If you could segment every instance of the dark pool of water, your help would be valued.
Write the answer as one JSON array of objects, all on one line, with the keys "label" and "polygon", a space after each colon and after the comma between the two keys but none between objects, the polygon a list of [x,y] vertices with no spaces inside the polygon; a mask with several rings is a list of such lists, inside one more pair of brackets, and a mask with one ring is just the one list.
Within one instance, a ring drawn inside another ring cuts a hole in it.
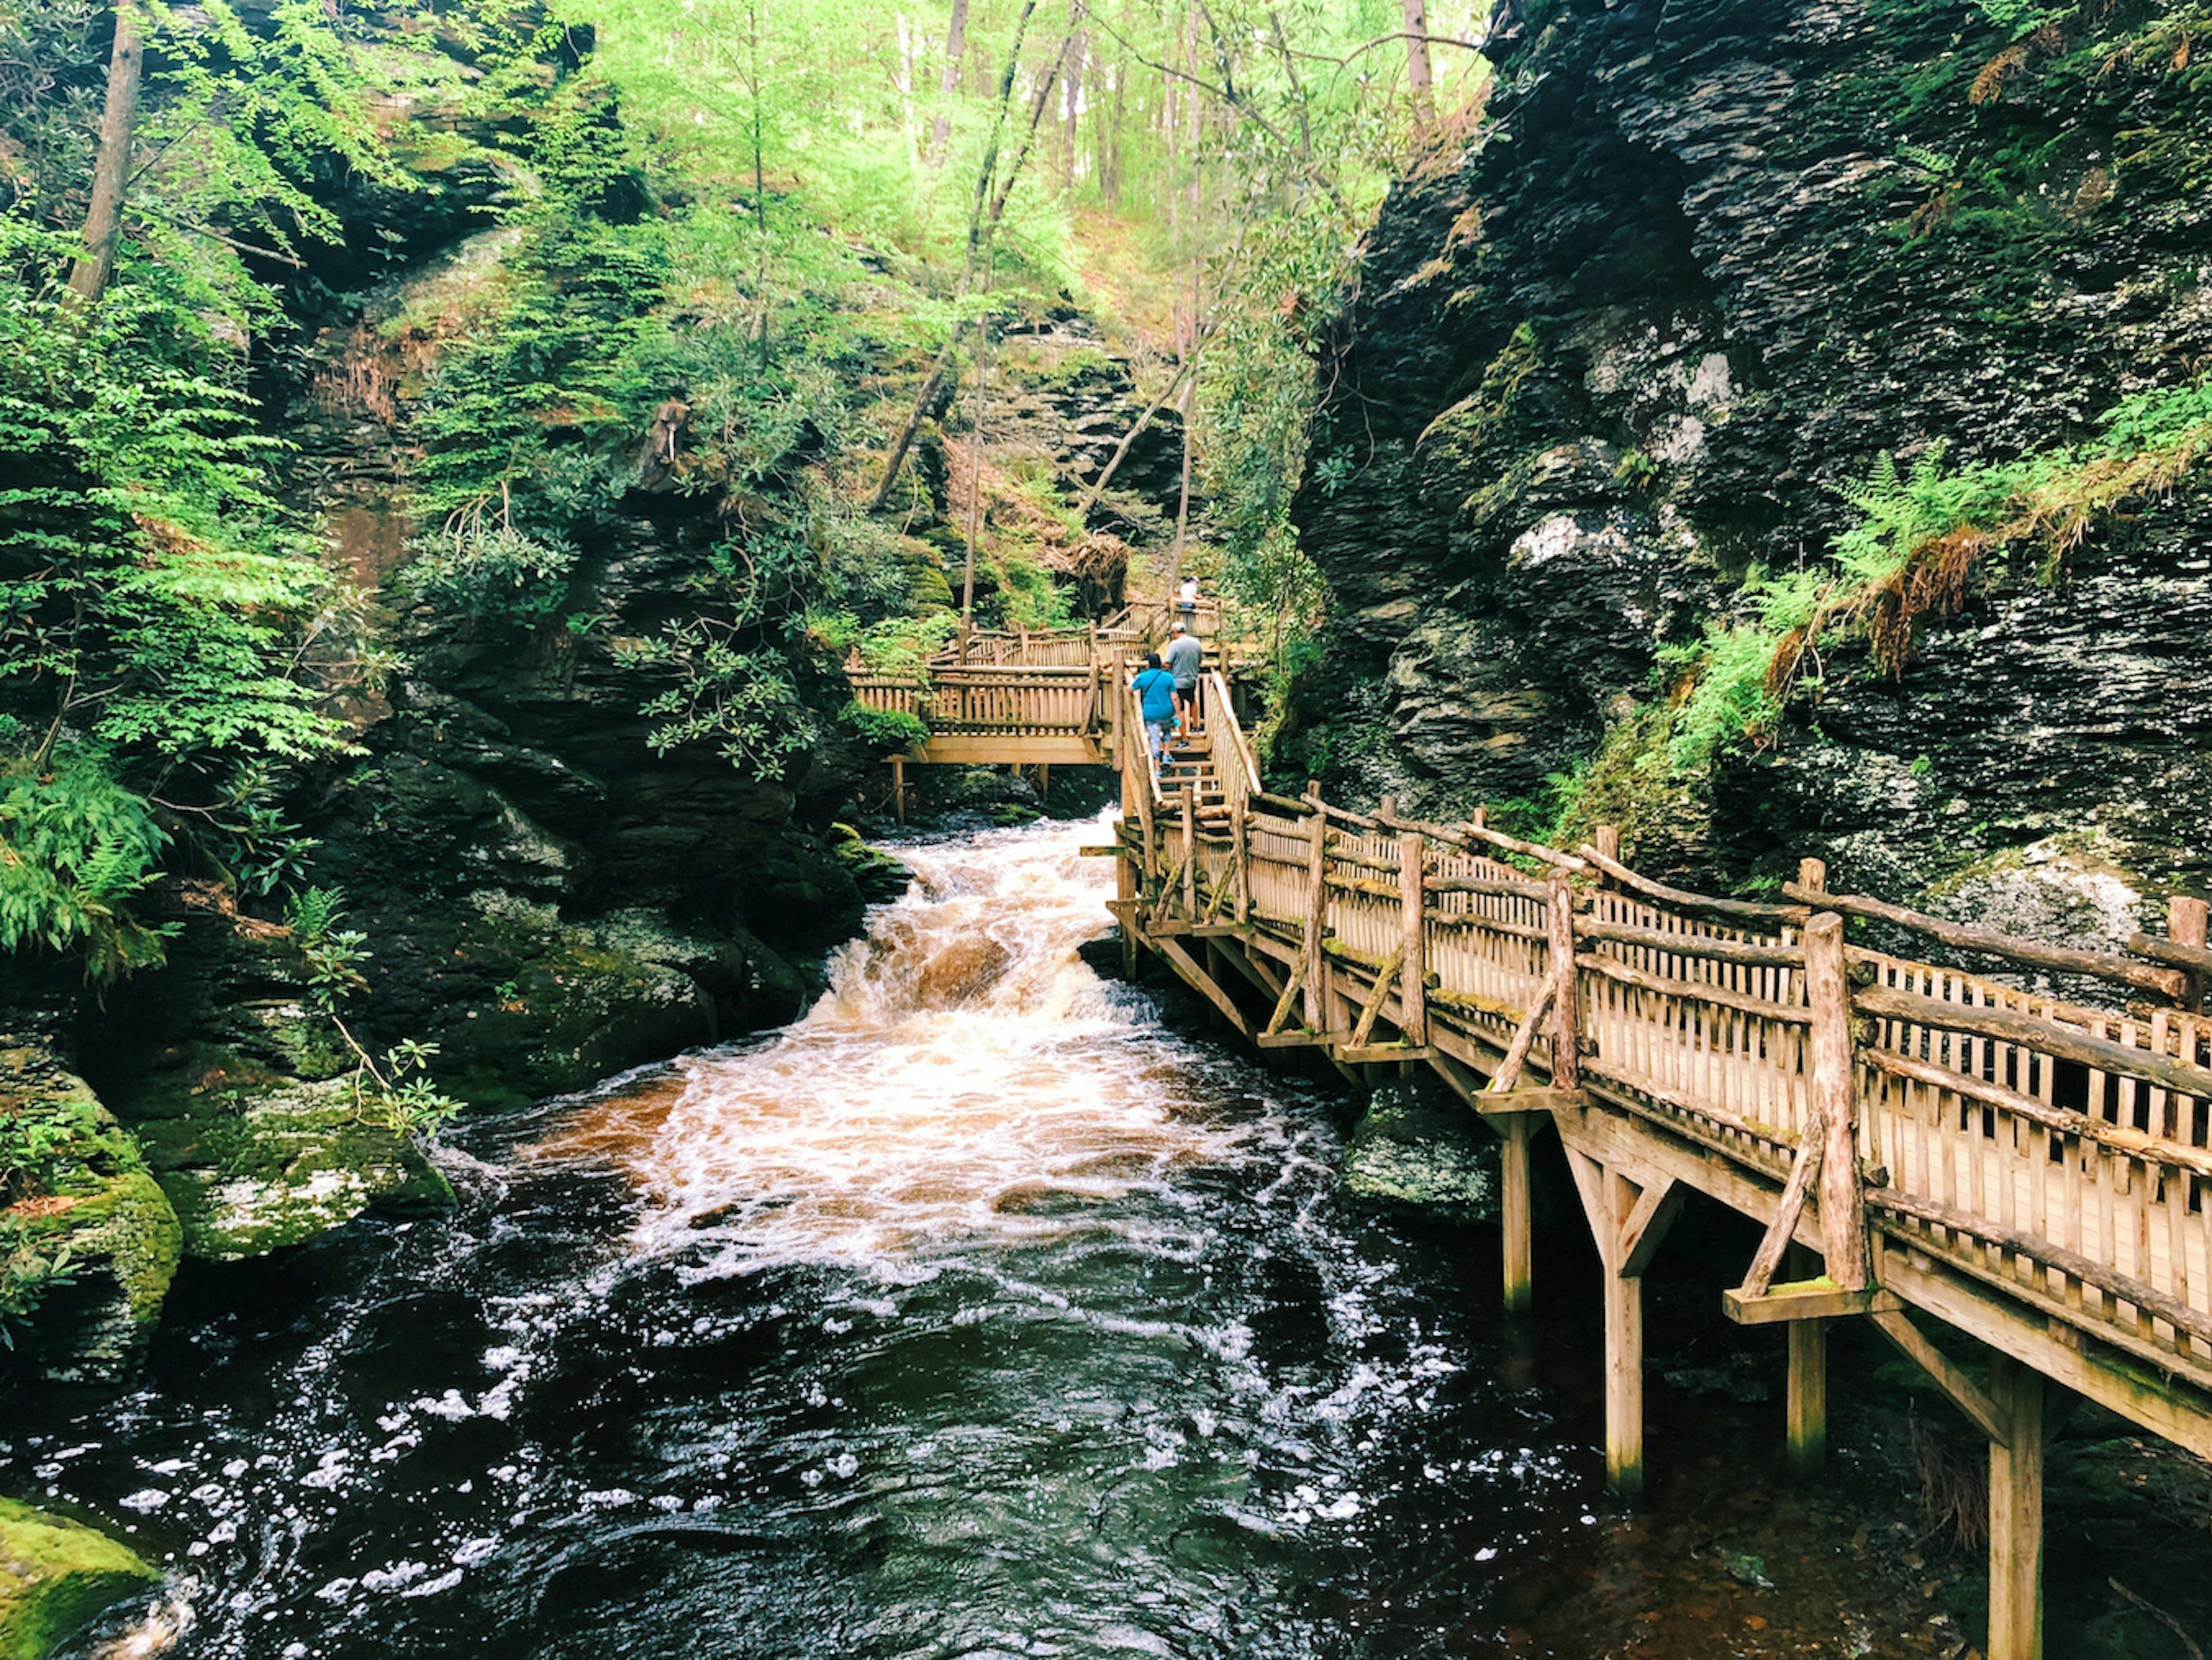
[{"label": "dark pool of water", "polygon": [[[1842,1446],[1834,1481],[1797,1492],[1779,1484],[1780,1404],[1729,1398],[1741,1355],[1680,1335],[1711,1328],[1716,1272],[1657,1284],[1652,1326],[1681,1384],[1652,1379],[1650,1506],[1628,1517],[1602,1498],[1594,1265],[1569,1217],[1540,1241],[1538,1318],[1500,1316],[1495,1232],[1440,1231],[1347,1212],[1333,1194],[1340,1109],[1322,1094],[1162,1026],[1146,1000],[1084,989],[1072,958],[1002,999],[947,1015],[844,1013],[814,1052],[781,1039],[691,1061],[624,1096],[680,1095],[647,1135],[689,1208],[577,1128],[619,1122],[592,1100],[459,1128],[452,1157],[465,1202],[449,1220],[362,1223],[270,1261],[185,1270],[146,1373],[125,1389],[27,1395],[0,1422],[0,1489],[127,1530],[191,1613],[179,1660],[471,1655],[582,1660],[1171,1657],[1491,1657],[1923,1655],[1964,1644],[1942,1616],[1957,1575],[1909,1550],[1894,1479]],[[914,1112],[915,1079],[1003,1052],[1051,1083],[1026,1107],[994,1085],[982,1152],[1050,1135],[1073,1150],[1049,1181],[1013,1184],[943,1134],[945,1106]],[[815,1053],[879,1094],[849,1138],[819,1136],[820,1106],[776,1120]],[[1008,986],[1054,939],[1042,923],[996,957]],[[876,1044],[907,1043],[911,1073],[867,1071]],[[916,951],[931,920],[917,912],[886,932]],[[910,1236],[886,1225],[885,1204],[932,1219]]]}]

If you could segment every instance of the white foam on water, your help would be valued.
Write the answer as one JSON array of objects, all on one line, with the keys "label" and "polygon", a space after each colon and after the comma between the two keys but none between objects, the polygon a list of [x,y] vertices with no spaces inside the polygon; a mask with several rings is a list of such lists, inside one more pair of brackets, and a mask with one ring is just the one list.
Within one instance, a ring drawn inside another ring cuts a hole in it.
[{"label": "white foam on water", "polygon": [[[918,878],[908,897],[872,913],[868,932],[833,959],[830,988],[805,1018],[767,1043],[688,1058],[674,1073],[591,1102],[537,1152],[540,1157],[614,1156],[652,1200],[633,1245],[650,1256],[681,1256],[687,1278],[718,1277],[794,1262],[844,1265],[896,1282],[928,1278],[951,1251],[971,1243],[1142,1230],[1146,1247],[1174,1251],[1171,1216],[1102,1217],[1110,1202],[1143,1188],[1165,1194],[1180,1169],[1236,1158],[1242,1135],[1200,1112],[1179,1082],[1176,1046],[1157,1037],[1146,1001],[1102,982],[1077,956],[1077,946],[1105,930],[1113,863],[1078,851],[1108,833],[1105,819],[899,849]],[[1131,1049],[1101,1065],[1099,1049]]]}]

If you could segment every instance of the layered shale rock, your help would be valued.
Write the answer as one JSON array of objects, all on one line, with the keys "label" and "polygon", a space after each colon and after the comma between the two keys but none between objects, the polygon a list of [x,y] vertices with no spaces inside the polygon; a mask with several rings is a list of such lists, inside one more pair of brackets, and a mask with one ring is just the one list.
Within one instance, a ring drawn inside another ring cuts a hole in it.
[{"label": "layered shale rock", "polygon": [[[1325,664],[1301,689],[1304,763],[1345,794],[1390,793],[1432,817],[1522,799],[1540,812],[1547,786],[1672,692],[1657,654],[1747,611],[1745,574],[1820,566],[1884,450],[1906,465],[1942,440],[1945,465],[2008,461],[2084,441],[2124,396],[2188,383],[2212,347],[2212,207],[2193,183],[2212,143],[2198,73],[2137,19],[2064,19],[2017,41],[1973,5],[1859,0],[1574,0],[1528,27],[1501,68],[1487,122],[1462,152],[1428,159],[1391,192],[1322,376],[1328,394],[1297,517],[1334,593]],[[1825,853],[1846,885],[2073,935],[2085,906],[2100,938],[2212,867],[2211,500],[2187,485],[2100,519],[2059,558],[2036,545],[1984,558],[1957,611],[1925,617],[1918,651],[1894,678],[1848,638],[1829,649],[1771,744],[1640,804],[1637,857],[1650,869],[1731,885]],[[2064,858],[2030,853],[2060,834],[2087,839]]]}]

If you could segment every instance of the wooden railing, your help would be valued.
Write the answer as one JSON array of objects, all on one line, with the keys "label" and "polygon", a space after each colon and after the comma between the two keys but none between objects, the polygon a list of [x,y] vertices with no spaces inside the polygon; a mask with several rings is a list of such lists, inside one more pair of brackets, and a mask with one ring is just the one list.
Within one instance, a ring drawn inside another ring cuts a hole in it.
[{"label": "wooden railing", "polygon": [[[1787,1181],[1827,1134],[1816,1080],[1823,1025],[1848,1058],[1848,1087],[1830,1098],[1848,1118],[1840,1190],[1856,1196],[1858,1229],[1949,1267],[2069,1328],[2212,1390],[2212,1021],[2191,1008],[2091,1010],[1948,968],[1842,945],[1840,917],[1811,904],[1759,905],[1667,890],[1606,856],[1534,848],[1475,824],[1456,830],[1261,794],[1254,787],[1224,827],[1183,829],[1173,803],[1145,788],[1146,914],[1164,929],[1224,919],[1246,924],[1293,948],[1304,976],[1303,1018],[1316,1035],[1360,1010],[1346,1052],[1386,1054],[1367,1041],[1380,1015],[1415,1043],[1432,1021],[1503,1053],[1527,1025],[1526,1064],[1559,1081],[1562,1075],[1770,1180]],[[1824,1010],[1809,983],[1807,931],[1825,916],[1846,996]],[[1216,766],[1224,780],[1244,776],[1233,720],[1214,721]],[[2139,985],[2138,963],[2108,956],[2065,967]],[[1825,1233],[1843,1223],[1806,1177]],[[1829,1268],[1840,1285],[1865,1284],[1863,1262]],[[1180,845],[1190,839],[1187,902]],[[1525,849],[1520,866],[1492,854]]]},{"label": "wooden railing", "polygon": [[932,659],[932,666],[998,666],[1086,667],[1118,648],[1143,650],[1144,636],[1134,630],[1086,626],[1037,630],[981,631],[969,636],[964,659],[957,642]]},{"label": "wooden railing", "polygon": [[854,701],[866,708],[916,715],[935,733],[996,733],[1010,735],[1088,734],[1100,731],[1106,715],[1098,675],[1087,665],[1079,667],[945,666],[933,668],[927,678],[848,671],[848,681]]}]

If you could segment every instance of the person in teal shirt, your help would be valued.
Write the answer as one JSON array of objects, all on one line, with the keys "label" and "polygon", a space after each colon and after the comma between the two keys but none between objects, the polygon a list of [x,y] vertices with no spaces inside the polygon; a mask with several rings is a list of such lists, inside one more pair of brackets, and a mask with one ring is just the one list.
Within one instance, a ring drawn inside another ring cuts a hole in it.
[{"label": "person in teal shirt", "polygon": [[1147,654],[1146,666],[1135,676],[1132,684],[1139,698],[1151,753],[1156,763],[1163,759],[1167,735],[1176,714],[1176,689],[1174,676],[1164,668],[1158,654]]}]

